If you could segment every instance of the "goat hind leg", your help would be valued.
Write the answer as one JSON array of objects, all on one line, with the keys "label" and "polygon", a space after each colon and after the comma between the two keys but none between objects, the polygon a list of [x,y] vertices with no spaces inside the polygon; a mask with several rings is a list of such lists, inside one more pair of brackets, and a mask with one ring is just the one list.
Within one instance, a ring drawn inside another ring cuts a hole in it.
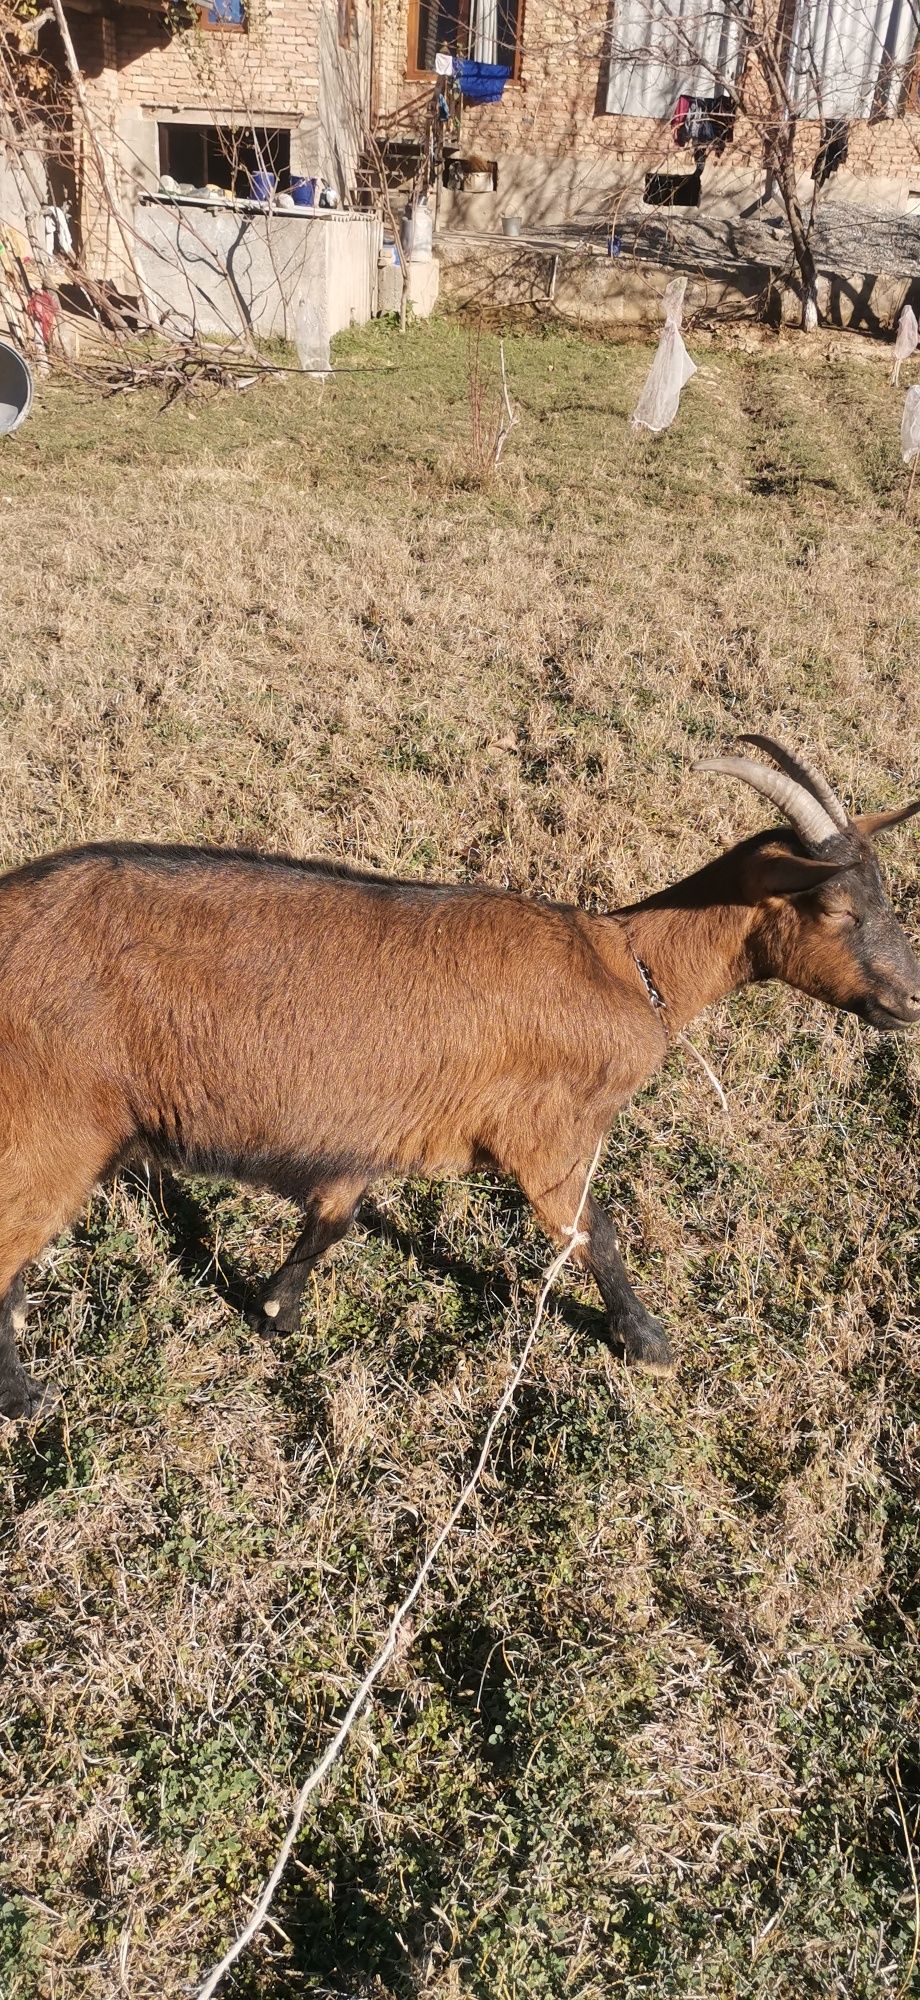
[{"label": "goat hind leg", "polygon": [[322,1255],[347,1233],[366,1183],[366,1179],[348,1176],[328,1181],[313,1188],[305,1204],[304,1225],[285,1261],[269,1282],[261,1297],[260,1322],[264,1328],[290,1333],[298,1330],[304,1292],[309,1276]]}]

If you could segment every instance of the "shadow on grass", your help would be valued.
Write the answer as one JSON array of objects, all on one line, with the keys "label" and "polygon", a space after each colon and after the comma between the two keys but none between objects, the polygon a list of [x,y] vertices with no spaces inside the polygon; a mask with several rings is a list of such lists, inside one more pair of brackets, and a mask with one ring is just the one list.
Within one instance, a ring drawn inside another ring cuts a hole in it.
[{"label": "shadow on grass", "polygon": [[[167,1240],[177,1267],[183,1278],[197,1285],[208,1283],[235,1314],[253,1321],[256,1312],[258,1285],[234,1261],[218,1255],[214,1242],[214,1221],[207,1205],[183,1182],[164,1170],[149,1184],[149,1199]],[[148,1184],[140,1183],[146,1192]]]},{"label": "shadow on grass", "polygon": [[[165,1171],[150,1188],[149,1195],[181,1275],[194,1284],[210,1283],[231,1310],[264,1331],[258,1307],[265,1281],[214,1249],[214,1223],[207,1206],[187,1185]],[[485,1302],[505,1313],[511,1312],[515,1304],[513,1287],[484,1244],[482,1263],[474,1263],[440,1247],[434,1223],[411,1230],[401,1227],[371,1200],[362,1204],[359,1220],[367,1235],[416,1265],[428,1277],[450,1280],[458,1289],[464,1306],[473,1318],[485,1320]],[[605,1314],[559,1292],[554,1298],[554,1311],[569,1329],[590,1343],[608,1342]],[[441,1371],[434,1367],[427,1373],[423,1365],[418,1376],[419,1387],[440,1380]],[[522,1202],[509,1187],[509,1201],[519,1210]],[[351,1243],[351,1255],[360,1256],[360,1244]],[[445,1351],[457,1343],[445,1339]],[[321,1282],[323,1264],[317,1268]]]},{"label": "shadow on grass", "polygon": [[[408,1259],[413,1258],[428,1275],[451,1280],[458,1288],[466,1305],[482,1307],[486,1304],[497,1306],[504,1313],[511,1313],[515,1303],[513,1288],[505,1273],[490,1258],[488,1248],[484,1247],[482,1265],[475,1263],[439,1248],[432,1231],[409,1232],[371,1204],[361,1210],[361,1222],[367,1233]],[[604,1313],[560,1292],[553,1294],[554,1312],[569,1329],[585,1339],[610,1345]],[[547,1264],[552,1253],[547,1247]]]},{"label": "shadow on grass", "polygon": [[74,1481],[74,1468],[66,1445],[64,1415],[62,1410],[32,1428],[20,1424],[4,1425],[3,1444],[8,1445],[12,1487],[12,1511],[17,1516],[47,1497],[70,1486]]},{"label": "shadow on grass", "polygon": [[432,1844],[414,1840],[401,1829],[401,1842],[412,1887],[411,1896],[394,1897],[392,1883],[366,1841],[356,1854],[340,1847],[333,1857],[327,1851],[314,1857],[329,1886],[321,1890],[302,1883],[284,1898],[279,1919],[292,1947],[290,1957],[274,1983],[257,1971],[251,1984],[241,1983],[239,1999],[264,2000],[303,1990],[324,2000],[377,2000],[411,2000],[419,1993],[419,1962],[434,1933],[443,1927],[438,1914],[450,1865],[439,1862]]}]

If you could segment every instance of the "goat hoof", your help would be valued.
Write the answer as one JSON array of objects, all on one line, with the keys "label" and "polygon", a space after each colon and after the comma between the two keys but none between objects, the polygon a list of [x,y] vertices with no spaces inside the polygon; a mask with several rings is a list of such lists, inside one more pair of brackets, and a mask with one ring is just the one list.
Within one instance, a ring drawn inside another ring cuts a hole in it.
[{"label": "goat hoof", "polygon": [[0,1395],[0,1416],[10,1421],[20,1420],[29,1423],[41,1422],[52,1415],[61,1403],[61,1394],[53,1383],[42,1383],[23,1373],[21,1380],[7,1387]]},{"label": "goat hoof", "polygon": [[621,1334],[628,1363],[658,1373],[672,1372],[674,1361],[667,1335],[661,1322],[647,1315],[641,1322],[634,1323],[623,1329]]},{"label": "goat hoof", "polygon": [[296,1333],[300,1324],[300,1302],[286,1299],[282,1293],[270,1286],[261,1299],[256,1319],[257,1329],[266,1335],[278,1332],[288,1334]]}]

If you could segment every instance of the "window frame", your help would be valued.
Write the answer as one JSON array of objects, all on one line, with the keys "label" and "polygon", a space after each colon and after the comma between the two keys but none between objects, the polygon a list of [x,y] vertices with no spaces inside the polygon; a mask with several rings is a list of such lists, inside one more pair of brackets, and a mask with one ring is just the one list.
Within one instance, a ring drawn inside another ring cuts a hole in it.
[{"label": "window frame", "polygon": [[903,101],[895,115],[916,115],[920,110],[920,34],[918,34],[918,41],[904,82]]},{"label": "window frame", "polygon": [[243,194],[247,192],[246,184],[253,170],[247,158],[239,158],[239,149],[243,148],[258,160],[260,153],[265,157],[267,170],[276,173],[281,184],[285,187],[291,177],[290,154],[292,127],[288,125],[264,127],[243,126],[235,129],[209,119],[172,117],[157,118],[159,175],[167,173],[177,180],[194,180],[193,176],[176,172],[172,157],[173,135],[194,136],[200,150],[198,169],[199,185],[207,185],[218,154],[228,170],[215,183],[229,193]]},{"label": "window frame", "polygon": [[[895,10],[896,0],[889,0],[889,26],[882,41],[869,29],[861,73],[847,69],[842,47],[838,70],[828,76],[823,65],[816,94],[800,58],[816,0],[796,0],[791,9],[786,64],[786,82],[794,115],[804,121],[846,122],[850,124],[874,124],[902,116],[910,107],[920,53],[920,31],[914,6],[909,3],[903,16],[908,35],[912,25],[915,37],[912,49],[886,66],[890,16]],[[858,84],[862,93],[859,102],[840,106],[840,94],[852,90],[854,95]],[[834,32],[829,7],[826,20],[820,22],[823,32]]]},{"label": "window frame", "polygon": [[249,24],[247,0],[241,0],[241,18],[238,22],[227,18],[213,20],[208,18],[219,0],[198,0],[198,25],[203,32],[221,34],[246,34],[249,30]]},{"label": "window frame", "polygon": [[[437,74],[435,70],[422,68],[417,65],[417,54],[420,29],[420,0],[409,0],[407,19],[407,36],[406,59],[404,74],[407,80],[435,80]],[[516,83],[520,81],[523,56],[523,45],[527,0],[516,0],[517,15],[515,37],[515,57],[508,83]],[[468,33],[471,8],[471,0],[459,0],[458,13],[465,11],[467,20],[462,24]]]}]

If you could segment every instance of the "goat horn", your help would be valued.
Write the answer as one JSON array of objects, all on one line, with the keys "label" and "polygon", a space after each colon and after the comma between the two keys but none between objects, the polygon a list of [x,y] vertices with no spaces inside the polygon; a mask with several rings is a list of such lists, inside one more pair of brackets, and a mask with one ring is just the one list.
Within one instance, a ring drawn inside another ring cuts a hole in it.
[{"label": "goat horn", "polygon": [[791,778],[754,761],[739,757],[727,756],[702,760],[694,764],[694,770],[736,777],[772,802],[784,815],[806,848],[817,848],[841,830],[811,792]]},{"label": "goat horn", "polygon": [[760,748],[787,775],[810,791],[827,812],[839,830],[845,831],[849,823],[849,816],[827,781],[807,761],[795,757],[780,744],[766,736],[757,734],[742,734],[737,740]]}]

